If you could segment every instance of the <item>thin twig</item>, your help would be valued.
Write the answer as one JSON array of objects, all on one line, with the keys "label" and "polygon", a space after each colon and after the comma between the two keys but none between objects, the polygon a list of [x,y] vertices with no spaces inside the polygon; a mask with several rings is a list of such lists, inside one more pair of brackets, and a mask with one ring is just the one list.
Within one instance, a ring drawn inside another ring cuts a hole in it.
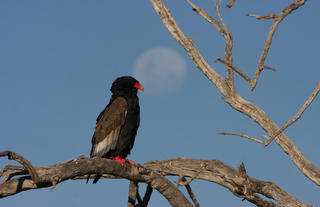
[{"label": "thin twig", "polygon": [[39,181],[39,177],[35,170],[34,169],[31,163],[26,159],[17,153],[10,151],[2,151],[4,152],[0,152],[0,157],[7,156],[9,160],[14,160],[18,162],[24,166],[28,171],[34,183],[37,184]]},{"label": "thin twig", "polygon": [[263,68],[266,69],[274,71],[276,71],[276,69],[272,67],[264,65]]},{"label": "thin twig", "polygon": [[221,34],[224,36],[226,42],[225,51],[226,62],[228,62],[228,64],[226,64],[227,72],[227,77],[229,81],[229,84],[233,85],[234,80],[233,79],[233,71],[231,67],[228,65],[232,65],[232,54],[233,42],[231,34],[228,30],[226,25],[223,19],[219,9],[220,9],[222,1],[221,0],[219,1],[219,5],[216,4],[216,0],[214,0],[214,3],[216,11],[220,21],[223,26],[223,31],[225,31]]},{"label": "thin twig", "polygon": [[222,24],[225,31],[226,32],[228,32],[226,25],[224,22],[224,21],[221,14],[219,10],[221,6],[221,0],[220,0],[218,5],[217,6],[216,0],[214,0],[214,6],[216,10],[218,16],[221,23]]},{"label": "thin twig", "polygon": [[[200,207],[199,203],[196,198],[192,190],[190,185],[188,184],[185,185],[185,186],[189,195],[195,206],[196,207]],[[183,176],[182,180],[183,182],[187,182],[185,178]]]},{"label": "thin twig", "polygon": [[228,8],[231,8],[235,2],[235,0],[231,0],[227,5]]},{"label": "thin twig", "polygon": [[284,130],[295,122],[302,116],[303,112],[307,109],[319,92],[320,90],[320,81],[318,81],[316,88],[311,95],[303,105],[298,112],[292,119],[287,121],[277,132],[266,141],[265,146],[265,147],[269,145],[275,137],[276,137],[281,134]]},{"label": "thin twig", "polygon": [[51,181],[52,185],[52,186],[49,192],[51,192],[55,189],[56,185],[59,181],[59,178],[55,176]]},{"label": "thin twig", "polygon": [[147,207],[149,201],[151,197],[153,190],[153,189],[148,183],[147,188],[145,194],[143,198],[142,205],[142,207]]},{"label": "thin twig", "polygon": [[[238,69],[238,68],[222,59],[223,58],[217,57],[219,58],[216,58],[215,62],[219,61],[220,62],[228,66],[237,73],[249,83],[249,85],[253,85],[253,81],[245,74]],[[269,66],[263,66],[264,69],[268,69],[274,71],[275,71],[275,69]]]},{"label": "thin twig", "polygon": [[249,139],[256,142],[264,145],[266,143],[256,138],[243,134],[239,133],[227,132],[219,132],[216,134],[225,135],[233,135],[238,136]]},{"label": "thin twig", "polygon": [[253,14],[248,14],[247,16],[253,17],[259,20],[262,20],[273,19],[275,20],[279,17],[275,14],[270,14],[266,16],[260,16]]},{"label": "thin twig", "polygon": [[219,58],[216,58],[215,62],[219,61],[220,62],[228,66],[232,69],[247,81],[250,85],[252,84],[252,80],[242,72],[236,67],[233,65],[227,62],[221,58],[217,57]]},{"label": "thin twig", "polygon": [[137,200],[139,204],[143,203],[143,201],[139,193],[139,191],[137,191]]},{"label": "thin twig", "polygon": [[214,25],[218,30],[221,34],[224,34],[225,32],[223,28],[217,20],[211,16],[201,8],[192,3],[190,0],[186,0],[193,9],[193,11],[197,12],[197,13],[210,23]]}]

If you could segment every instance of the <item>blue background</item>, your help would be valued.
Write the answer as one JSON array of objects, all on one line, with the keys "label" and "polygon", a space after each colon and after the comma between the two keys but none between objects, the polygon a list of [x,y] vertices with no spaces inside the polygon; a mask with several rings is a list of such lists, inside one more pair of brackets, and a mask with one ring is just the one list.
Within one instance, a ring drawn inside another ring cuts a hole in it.
[{"label": "blue background", "polygon": [[[150,160],[164,160],[169,158],[182,157],[198,159],[218,159],[234,167],[244,161],[249,175],[258,179],[274,182],[304,203],[320,205],[319,188],[302,174],[275,142],[266,149],[261,145],[239,137],[216,135],[220,131],[240,132],[260,138],[264,131],[250,119],[231,108],[220,99],[218,91],[193,64],[185,52],[169,34],[148,1],[131,1],[73,0],[65,1],[31,0],[27,1],[1,0],[0,5],[0,128],[1,150],[10,150],[20,153],[37,166],[47,166],[69,160],[82,155],[89,155],[96,117],[105,106],[110,96],[109,87],[117,76],[133,74],[133,65],[141,53],[153,47],[167,47],[180,53],[187,61],[187,73],[183,85],[177,90],[161,96],[149,96],[140,92],[141,123],[134,147],[129,158],[140,164]],[[236,87],[243,97],[259,106],[280,126],[293,117],[312,92],[320,76],[318,60],[320,46],[319,13],[320,1],[308,1],[305,5],[290,15],[279,25],[265,64],[276,68],[277,72],[263,71],[254,93],[242,78],[235,74]],[[251,12],[260,16],[278,12],[294,1],[244,1],[237,1],[232,9],[228,9],[223,5],[222,14],[234,40],[233,56],[235,65],[252,78],[268,32],[273,20],[259,21],[245,15]],[[0,200],[0,206],[78,206],[125,206],[127,201],[128,180],[104,180],[95,185],[86,185],[84,180],[71,180],[59,184],[51,194],[48,189],[31,190]],[[217,57],[224,57],[224,41],[215,28],[196,14],[185,1],[166,1],[184,33],[194,40],[200,51],[210,64],[221,74],[225,74],[224,65],[212,61]],[[299,120],[285,132],[310,161],[320,168],[319,137],[320,104],[318,96]],[[195,180],[191,184],[201,206],[254,206],[236,197],[226,189],[213,183]],[[170,206],[166,200],[155,191],[150,202],[151,207]],[[212,1],[202,1],[197,4],[216,17]],[[0,158],[0,166],[17,163]]]}]

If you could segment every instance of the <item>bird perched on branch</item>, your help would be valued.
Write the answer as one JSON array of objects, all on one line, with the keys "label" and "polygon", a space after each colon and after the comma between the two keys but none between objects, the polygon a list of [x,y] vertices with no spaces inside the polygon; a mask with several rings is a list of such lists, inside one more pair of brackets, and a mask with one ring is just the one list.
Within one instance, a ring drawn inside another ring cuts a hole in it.
[{"label": "bird perched on branch", "polygon": [[[138,90],[144,90],[143,86],[135,79],[129,76],[124,76],[116,79],[113,83],[111,89],[112,95],[109,103],[97,118],[96,126],[94,134],[92,138],[92,147],[90,157],[102,157],[116,160],[123,165],[127,161],[133,164],[133,161],[124,159],[130,152],[134,144],[135,137],[140,123],[140,113],[139,100],[137,94]],[[94,184],[98,181],[101,175],[97,175],[93,182]],[[90,176],[89,174],[87,181],[87,183]]]}]

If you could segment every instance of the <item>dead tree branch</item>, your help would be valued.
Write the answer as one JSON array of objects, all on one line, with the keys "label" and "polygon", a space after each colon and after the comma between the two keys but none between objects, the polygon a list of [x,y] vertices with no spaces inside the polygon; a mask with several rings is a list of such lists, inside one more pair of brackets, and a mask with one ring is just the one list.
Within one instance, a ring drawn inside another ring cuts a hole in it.
[{"label": "dead tree branch", "polygon": [[303,5],[304,5],[307,0],[296,0],[295,2],[291,4],[282,11],[279,15],[271,14],[267,16],[258,16],[250,14],[247,16],[252,16],[260,20],[270,19],[274,19],[274,23],[270,28],[265,45],[265,46],[259,60],[257,69],[256,70],[254,77],[254,79],[251,85],[251,91],[252,89],[253,91],[257,84],[260,75],[264,68],[264,64],[269,50],[271,45],[272,40],[276,30],[280,22],[292,12],[297,9]]},{"label": "dead tree branch", "polygon": [[[186,0],[193,9],[193,11],[197,12],[197,13],[210,23],[217,28],[218,32],[225,38],[226,44],[225,48],[225,52],[226,62],[229,64],[226,64],[227,72],[227,80],[226,80],[231,87],[233,87],[233,71],[230,65],[232,65],[232,54],[233,42],[231,33],[228,30],[219,11],[219,5],[217,5],[214,0],[215,6],[215,8],[218,14],[220,21],[221,22],[223,26],[214,18],[211,16],[201,8],[192,3],[190,0]],[[192,41],[191,39],[188,40]],[[170,12],[169,9],[168,12]]]},{"label": "dead tree branch", "polygon": [[318,94],[320,90],[320,81],[318,81],[316,88],[309,98],[307,100],[303,105],[298,112],[292,119],[287,121],[279,130],[278,132],[277,132],[266,141],[265,146],[265,147],[269,145],[273,139],[283,132],[283,131],[295,122],[302,116],[303,112],[307,109],[314,99]]},{"label": "dead tree branch", "polygon": [[238,136],[249,139],[256,142],[264,145],[265,143],[265,142],[253,137],[251,137],[251,136],[239,133],[227,132],[219,132],[216,134],[225,135],[233,135]]},{"label": "dead tree branch", "polygon": [[[0,152],[0,157],[7,156],[9,160],[14,160],[18,162],[23,165],[26,170],[27,168],[27,172],[28,170],[30,177],[31,175],[32,180],[36,186],[37,183],[39,183],[39,177],[37,173],[34,169],[34,168],[29,161],[17,153],[10,151],[2,151],[4,152]],[[1,176],[4,171],[2,171],[0,175]]]},{"label": "dead tree branch", "polygon": [[[191,207],[192,205],[179,189],[172,183],[162,175],[140,165],[136,165],[126,164],[123,166],[119,163],[113,160],[97,158],[90,159],[83,156],[64,163],[58,164],[48,167],[34,167],[35,172],[39,175],[39,182],[36,187],[29,175],[12,179],[0,184],[0,198],[2,198],[19,193],[26,190],[50,187],[69,179],[86,179],[87,174],[105,174],[113,176],[113,178],[124,178],[136,182],[143,182],[149,184],[154,189],[158,190],[168,201],[173,206],[179,207],[182,206],[187,206]],[[53,180],[57,181],[54,184]]]},{"label": "dead tree branch", "polygon": [[[130,198],[135,199],[134,197],[137,188],[134,183],[142,182],[148,184],[147,190],[142,203],[146,204],[151,195],[152,189],[158,190],[169,202],[173,206],[178,207],[193,206],[175,185],[163,176],[173,175],[178,176],[191,177],[197,174],[196,178],[216,183],[228,189],[235,195],[259,206],[275,206],[276,204],[259,196],[259,194],[267,197],[285,207],[306,207],[307,205],[302,203],[275,184],[270,182],[261,181],[248,176],[240,170],[239,171],[217,160],[197,160],[181,158],[166,160],[161,162],[157,161],[151,161],[142,165],[138,164],[133,165],[129,164],[122,165],[116,161],[102,158],[88,158],[80,155],[80,157],[61,164],[57,164],[47,167],[33,167],[40,179],[37,186],[33,185],[31,177],[27,175],[22,177],[13,178],[1,184],[0,185],[0,198],[2,198],[32,189],[37,189],[47,187],[51,187],[53,177],[57,180],[56,185],[69,179],[86,179],[88,174],[101,174],[103,178],[108,177],[127,179],[134,182],[130,188]],[[16,173],[16,168],[12,173]]]},{"label": "dead tree branch", "polygon": [[[151,3],[155,11],[159,16],[163,24],[168,30],[173,38],[185,49],[197,68],[214,84],[223,96],[224,101],[230,105],[234,109],[248,116],[262,128],[270,136],[271,136],[280,129],[267,115],[264,111],[257,106],[242,98],[230,82],[217,73],[207,62],[199,52],[193,41],[183,33],[174,19],[171,13],[162,0],[150,0]],[[304,175],[317,185],[320,185],[320,170],[313,165],[302,153],[286,135],[282,133],[274,139],[276,142],[295,164]],[[282,19],[289,14],[289,13],[298,8],[306,2],[306,0],[300,0],[293,4],[294,6],[290,6],[281,13]],[[221,25],[214,19],[206,16],[205,19],[210,20],[214,25]],[[194,10],[204,15],[203,10],[191,4]],[[223,28],[219,26],[219,32],[224,32]]]},{"label": "dead tree branch", "polygon": [[[221,58],[217,57],[219,58],[216,58],[215,62],[219,61],[220,62],[224,64],[229,66],[233,70],[237,73],[249,83],[249,85],[253,85],[254,83],[245,73],[241,72],[238,68],[231,64],[227,62]],[[274,71],[275,71],[275,69],[269,66],[263,66],[264,69],[268,69]]]},{"label": "dead tree branch", "polygon": [[[192,177],[196,172],[200,172],[197,178],[218,184],[229,189],[232,193],[238,197],[243,198],[255,204],[261,202],[270,203],[257,195],[260,194],[272,199],[276,197],[279,204],[283,206],[291,206],[307,205],[305,204],[297,204],[295,199],[274,183],[262,181],[249,177],[244,178],[237,170],[217,160],[197,160],[180,158],[161,161],[163,162],[153,161],[145,163],[144,166],[150,169],[152,169],[164,175],[178,175],[186,177]],[[258,205],[256,206],[274,206],[276,205]]]},{"label": "dead tree branch", "polygon": [[130,181],[129,188],[128,203],[127,207],[134,207],[136,202],[138,190],[138,183],[133,181]]},{"label": "dead tree branch", "polygon": [[144,207],[147,207],[149,201],[151,197],[153,190],[153,188],[149,185],[147,185],[147,188],[145,194],[143,198],[142,205],[140,206]]},{"label": "dead tree branch", "polygon": [[[190,185],[188,184],[192,181],[188,182],[185,178],[186,177],[182,177],[182,182],[186,183],[184,184],[190,197],[193,202],[195,206],[196,207],[200,207],[200,205],[195,196],[192,190]],[[190,179],[191,181],[191,178]]]},{"label": "dead tree branch", "polygon": [[231,0],[227,5],[228,8],[231,8],[235,2],[235,0]]}]

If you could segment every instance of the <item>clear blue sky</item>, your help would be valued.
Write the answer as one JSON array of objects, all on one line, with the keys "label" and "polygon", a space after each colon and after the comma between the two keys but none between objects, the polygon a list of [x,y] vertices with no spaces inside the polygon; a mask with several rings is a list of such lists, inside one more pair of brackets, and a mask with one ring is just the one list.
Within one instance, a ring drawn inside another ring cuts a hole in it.
[{"label": "clear blue sky", "polygon": [[[182,85],[171,92],[159,95],[150,95],[147,91],[140,93],[141,123],[134,148],[129,158],[138,163],[143,163],[150,160],[164,160],[169,158],[182,157],[198,159],[218,159],[234,168],[243,161],[250,176],[260,179],[274,182],[305,203],[320,205],[319,187],[309,181],[274,142],[266,149],[254,142],[237,137],[216,135],[220,131],[235,131],[258,137],[264,133],[254,122],[238,112],[233,110],[219,98],[219,92],[194,66],[183,49],[175,42],[164,27],[148,1],[87,1],[83,0],[55,1],[40,0],[18,1],[1,0],[0,5],[0,124],[1,150],[12,150],[21,154],[39,167],[67,161],[81,155],[89,155],[96,117],[105,106],[110,96],[109,88],[115,78],[122,75],[132,75],[137,58],[146,51],[155,47],[165,47],[179,53],[186,61],[186,71]],[[236,75],[236,86],[243,97],[258,105],[280,126],[292,118],[314,89],[320,75],[318,60],[320,46],[319,13],[320,1],[310,1],[282,22],[274,38],[266,64],[275,68],[276,72],[267,71],[263,72],[255,91],[251,92],[246,82]],[[49,207],[64,206],[125,206],[127,200],[128,180],[103,180],[96,185],[86,184],[82,181],[68,181],[58,185],[52,193],[47,189],[28,191],[0,200],[0,205],[11,207],[24,205],[38,207],[45,205]],[[262,2],[237,1],[232,9],[223,8],[222,13],[234,40],[234,64],[252,78],[272,20],[258,21],[245,15],[251,13],[262,15],[277,13],[292,1],[271,0]],[[186,35],[193,39],[208,62],[221,74],[226,74],[222,64],[212,62],[217,57],[224,57],[224,40],[213,27],[192,11],[186,1],[168,1],[168,5]],[[320,109],[319,96],[301,118],[285,132],[310,161],[320,168],[319,133]],[[234,196],[227,190],[213,183],[193,181],[192,186],[201,206],[254,206]],[[166,200],[154,192],[150,202],[151,207],[169,206]],[[198,5],[215,15],[212,1],[207,0]],[[0,167],[16,163],[0,158]]]}]

